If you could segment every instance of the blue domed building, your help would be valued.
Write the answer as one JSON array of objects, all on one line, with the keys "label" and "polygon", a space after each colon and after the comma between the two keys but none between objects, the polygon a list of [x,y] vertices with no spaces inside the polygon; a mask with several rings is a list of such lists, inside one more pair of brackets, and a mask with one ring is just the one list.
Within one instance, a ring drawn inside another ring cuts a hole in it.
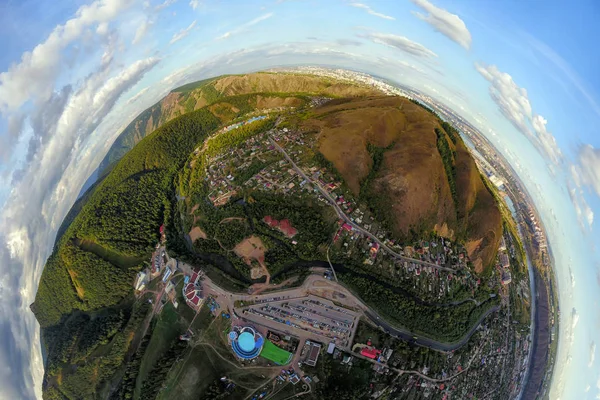
[{"label": "blue domed building", "polygon": [[260,353],[264,343],[264,339],[261,334],[257,332],[251,327],[233,327],[232,331],[229,334],[229,340],[233,351],[240,359],[249,360],[256,358]]}]

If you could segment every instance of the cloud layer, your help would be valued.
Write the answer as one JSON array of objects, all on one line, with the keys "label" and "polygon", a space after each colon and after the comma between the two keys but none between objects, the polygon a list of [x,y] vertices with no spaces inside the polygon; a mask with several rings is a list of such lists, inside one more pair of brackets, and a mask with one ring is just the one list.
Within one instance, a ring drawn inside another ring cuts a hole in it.
[{"label": "cloud layer", "polygon": [[547,120],[540,115],[534,112],[530,103],[526,89],[518,86],[514,81],[511,75],[504,72],[499,71],[495,65],[488,65],[477,63],[475,66],[477,71],[490,83],[489,92],[491,97],[498,106],[500,111],[519,131],[525,135],[538,151],[543,156],[550,162],[554,164],[559,164],[563,159],[562,153],[554,137],[546,128]]},{"label": "cloud layer", "polygon": [[272,17],[275,13],[267,13],[256,18],[246,23],[241,25],[234,29],[226,32],[216,38],[218,40],[228,39],[234,36],[247,31],[253,26]]},{"label": "cloud layer", "polygon": [[586,145],[581,148],[579,152],[578,159],[580,167],[579,170],[582,183],[591,187],[598,196],[600,196],[600,149],[597,149],[590,145]]},{"label": "cloud layer", "polygon": [[413,13],[420,19],[428,23],[436,30],[449,38],[468,50],[470,49],[472,41],[471,34],[463,20],[458,16],[436,6],[426,0],[410,0],[416,5],[425,11],[427,14],[416,12]]},{"label": "cloud layer", "polygon": [[391,34],[372,32],[361,35],[376,43],[385,45],[415,56],[425,58],[433,58],[438,57],[436,53],[421,44],[402,36]]},{"label": "cloud layer", "polygon": [[[122,32],[111,28],[112,23],[121,26],[119,18],[126,18],[126,11],[132,1],[102,0],[81,7],[72,19],[56,27],[42,43],[22,55],[21,61],[0,74],[0,114],[8,121],[12,137],[2,137],[2,148],[10,158],[18,139],[23,141],[25,149],[23,164],[10,163],[11,169],[4,171],[12,174],[11,191],[0,212],[0,222],[3,228],[0,238],[0,263],[3,267],[0,282],[0,364],[11,368],[0,368],[0,398],[23,399],[41,398],[43,368],[38,325],[29,308],[34,299],[39,277],[51,250],[56,232],[83,184],[100,161],[122,124],[121,118],[107,118],[120,98],[161,61],[156,57],[147,57],[128,63],[114,61],[122,47]],[[87,69],[80,75],[71,73],[69,60],[77,64],[77,55],[85,56]],[[69,54],[74,47],[82,49],[79,53]],[[131,118],[131,112],[120,116]],[[73,74],[65,80],[65,72]]]},{"label": "cloud layer", "polygon": [[188,27],[181,29],[178,33],[174,34],[169,43],[169,44],[173,44],[184,38],[189,35],[189,34],[195,26],[197,22],[195,19]]},{"label": "cloud layer", "polygon": [[107,0],[105,1],[96,1],[92,4],[83,6],[77,11],[76,16],[65,23],[56,27],[45,41],[34,48],[32,52],[27,52],[22,55],[21,62],[11,66],[7,72],[0,73],[0,112],[17,109],[26,101],[31,99],[48,100],[52,95],[55,80],[60,72],[60,67],[63,62],[63,52],[68,45],[81,38],[85,30],[92,26],[105,24],[113,19],[134,2],[130,0]]},{"label": "cloud layer", "polygon": [[390,20],[395,20],[395,18],[391,16],[381,13],[375,11],[369,6],[365,4],[361,3],[354,2],[350,4],[350,5],[357,8],[363,9],[369,14],[383,19]]}]

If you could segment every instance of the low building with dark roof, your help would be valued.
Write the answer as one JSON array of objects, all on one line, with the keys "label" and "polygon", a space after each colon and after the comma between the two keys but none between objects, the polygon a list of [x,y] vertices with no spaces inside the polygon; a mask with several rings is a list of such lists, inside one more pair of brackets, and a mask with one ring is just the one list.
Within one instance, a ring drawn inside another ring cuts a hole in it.
[{"label": "low building with dark roof", "polygon": [[320,353],[321,348],[321,344],[313,342],[310,342],[310,347],[308,351],[308,356],[305,362],[307,365],[315,367]]}]

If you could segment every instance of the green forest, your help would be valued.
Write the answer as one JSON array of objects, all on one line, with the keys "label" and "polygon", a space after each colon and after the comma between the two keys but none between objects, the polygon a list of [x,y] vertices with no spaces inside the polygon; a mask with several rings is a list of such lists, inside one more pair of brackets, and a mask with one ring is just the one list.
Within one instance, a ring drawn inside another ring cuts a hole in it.
[{"label": "green forest", "polygon": [[337,273],[338,278],[352,289],[362,299],[376,310],[388,321],[395,325],[403,327],[412,332],[417,332],[436,340],[451,342],[461,339],[484,313],[498,302],[497,298],[488,300],[477,307],[473,302],[465,302],[456,306],[429,306],[421,304],[409,297],[396,293],[392,290],[375,283],[365,278],[346,273]]},{"label": "green forest", "polygon": [[[54,250],[46,263],[32,309],[42,329],[42,339],[47,356],[44,399],[89,399],[96,398],[131,399],[136,392],[144,399],[156,398],[170,370],[185,352],[186,344],[172,337],[165,341],[163,352],[153,352],[152,343],[156,319],[152,323],[148,293],[137,302],[133,297],[132,283],[137,272],[146,266],[160,237],[159,227],[164,224],[167,230],[167,245],[172,256],[201,265],[209,277],[227,289],[243,290],[251,283],[249,269],[245,262],[230,251],[242,240],[251,235],[257,235],[266,246],[265,259],[274,283],[295,275],[308,273],[306,266],[296,266],[304,261],[322,260],[336,230],[338,217],[332,209],[309,195],[296,197],[241,189],[226,205],[215,207],[207,200],[211,189],[204,175],[206,163],[226,150],[241,146],[250,138],[273,127],[277,118],[273,117],[243,125],[227,133],[211,137],[200,154],[204,140],[232,119],[254,110],[257,93],[224,98],[209,84],[204,94],[211,105],[196,111],[191,91],[199,86],[180,87],[187,114],[168,122],[143,139],[119,160],[111,164],[111,170],[74,207],[60,230]],[[392,323],[440,340],[454,341],[463,336],[483,313],[495,304],[491,300],[477,307],[471,301],[452,307],[427,306],[363,277],[343,272],[338,275],[343,282]],[[372,373],[365,363],[350,383],[342,371],[324,362],[326,377],[332,377],[318,394],[337,393],[337,398],[349,398],[371,378]],[[437,128],[438,146],[455,197],[453,157],[449,141],[456,142],[459,134],[446,123],[441,123],[443,130]],[[385,208],[368,188],[382,166],[385,151],[392,147],[367,146],[373,166],[362,184],[367,190],[360,193],[361,199],[378,209]],[[236,182],[245,182],[273,161],[268,158],[253,162],[235,174]],[[297,232],[292,239],[263,222],[265,215],[277,220],[287,219]],[[193,226],[200,226],[208,237],[188,244],[183,239]],[[205,395],[225,398],[227,394],[216,381]],[[316,153],[316,162],[329,168],[341,180],[340,176],[322,154]],[[150,353],[156,358],[141,375],[140,368]],[[160,109],[147,110],[143,118],[152,118]]]},{"label": "green forest", "polygon": [[[47,388],[47,397],[60,392],[71,398],[86,398],[105,382],[122,363],[130,342],[122,335],[136,330],[141,319],[135,312],[124,328],[125,315],[131,313],[131,304],[113,318],[95,317],[93,312],[119,304],[130,295],[134,276],[141,266],[125,267],[135,256],[146,260],[159,239],[159,228],[169,210],[174,191],[173,179],[193,149],[211,132],[218,128],[219,120],[206,109],[201,109],[169,122],[148,136],[122,158],[107,177],[96,186],[79,213],[63,233],[43,271],[35,301],[31,307],[42,328],[43,343],[48,353],[48,374],[61,376],[60,384]],[[64,368],[69,365],[79,365],[74,375],[64,374]],[[96,352],[106,353],[98,363],[89,363]],[[83,378],[87,374],[98,374],[98,378],[90,384],[89,378]],[[80,244],[87,243],[85,250]]]},{"label": "green forest", "polygon": [[163,216],[173,192],[173,178],[197,143],[218,126],[218,120],[205,108],[169,122],[143,140],[119,162],[109,175],[101,182],[62,237],[42,274],[39,290],[32,308],[42,327],[58,324],[63,316],[75,310],[92,310],[114,304],[123,298],[129,291],[136,268],[125,271],[92,253],[83,251],[73,244],[73,239],[85,239],[124,256],[148,256],[159,239],[159,227],[163,222]]},{"label": "green forest", "polygon": [[[450,146],[448,142],[446,133],[438,128],[435,128],[435,132],[437,137],[437,147],[442,160],[453,199],[456,205],[458,200],[457,198],[456,179],[455,152],[451,150]],[[456,138],[452,141],[455,142]]]}]

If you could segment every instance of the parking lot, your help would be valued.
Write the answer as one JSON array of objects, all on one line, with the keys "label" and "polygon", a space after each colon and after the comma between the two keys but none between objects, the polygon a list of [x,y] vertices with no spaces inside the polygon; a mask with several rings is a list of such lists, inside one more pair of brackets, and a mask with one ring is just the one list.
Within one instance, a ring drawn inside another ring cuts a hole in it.
[{"label": "parking lot", "polygon": [[349,347],[358,321],[358,314],[353,311],[340,307],[325,299],[310,295],[305,297],[289,299],[271,299],[267,302],[262,302],[246,307],[241,308],[237,311],[245,318],[261,325],[268,326],[275,329],[325,343],[334,342],[340,347]]}]

